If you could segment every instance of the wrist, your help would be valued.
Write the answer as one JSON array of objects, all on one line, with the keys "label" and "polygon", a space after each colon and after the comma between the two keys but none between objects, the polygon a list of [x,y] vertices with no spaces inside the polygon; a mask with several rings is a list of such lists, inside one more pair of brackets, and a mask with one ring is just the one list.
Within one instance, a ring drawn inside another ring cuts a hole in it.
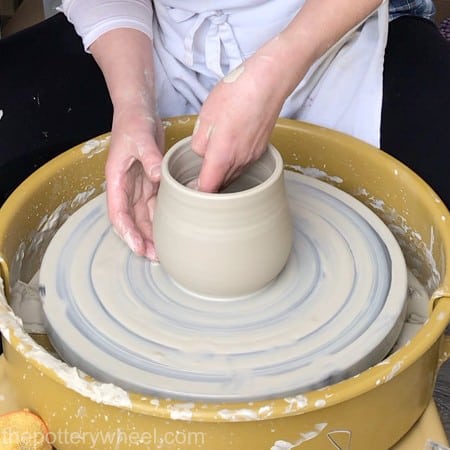
[{"label": "wrist", "polygon": [[317,57],[309,46],[294,45],[282,33],[274,38],[256,52],[253,58],[257,61],[260,68],[260,74],[262,72],[283,102],[291,93],[303,78]]},{"label": "wrist", "polygon": [[132,112],[136,114],[142,114],[154,116],[156,109],[156,104],[154,92],[151,88],[145,85],[134,85],[120,89],[110,95],[113,105],[115,115],[120,114],[128,114]]},{"label": "wrist", "polygon": [[120,129],[120,133],[124,132],[134,134],[138,133],[139,134],[143,133],[145,135],[150,132],[150,134],[155,135],[159,126],[160,120],[154,110],[140,104],[132,103],[120,103],[120,105],[114,108],[112,129],[114,132]]}]

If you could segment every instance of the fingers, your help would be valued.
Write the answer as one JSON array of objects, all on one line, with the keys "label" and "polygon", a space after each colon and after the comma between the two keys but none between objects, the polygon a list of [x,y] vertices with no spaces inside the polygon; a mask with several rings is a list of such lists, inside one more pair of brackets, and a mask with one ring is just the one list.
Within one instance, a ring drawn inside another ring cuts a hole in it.
[{"label": "fingers", "polygon": [[159,186],[161,171],[161,164],[162,154],[152,156],[149,160],[143,160],[143,168],[144,172],[143,177],[147,177],[147,180],[143,180],[142,184],[143,190],[141,203],[137,203],[134,207],[135,213],[135,222],[143,237],[145,246],[144,255],[152,261],[158,261],[158,260],[153,240],[153,231],[152,227],[154,210],[156,201],[156,197]]},{"label": "fingers", "polygon": [[210,141],[215,133],[216,126],[207,120],[202,119],[198,118],[194,127],[192,138],[192,150],[201,157],[205,156]]},{"label": "fingers", "polygon": [[255,154],[254,145],[246,144],[246,139],[242,139],[242,134],[235,132],[227,126],[216,127],[206,120],[202,120],[198,126],[194,130],[192,141],[192,148],[194,152],[200,155],[204,158],[198,179],[197,188],[202,191],[207,192],[217,192],[231,181],[237,178],[245,167],[254,159]]},{"label": "fingers", "polygon": [[146,245],[144,239],[142,238],[140,230],[137,228],[133,219],[129,213],[128,207],[122,208],[120,207],[120,203],[111,202],[110,200],[113,194],[109,190],[107,195],[108,199],[109,216],[115,231],[119,236],[136,255],[143,256],[146,252]]},{"label": "fingers", "polygon": [[[143,237],[144,243],[144,251],[143,255],[153,261],[157,261],[158,260],[154,246],[152,225],[154,209],[156,201],[155,191],[149,190],[142,196],[138,204],[135,205],[134,209],[135,215],[134,220]],[[147,184],[148,188],[152,190],[152,185]]]},{"label": "fingers", "polygon": [[139,159],[142,164],[142,166],[148,179],[154,183],[159,183],[160,179],[160,169],[162,158],[162,154],[159,147],[155,141],[152,146],[147,142],[142,145],[138,145],[138,151]]},{"label": "fingers", "polygon": [[108,188],[107,193],[109,216],[115,230],[133,252],[139,256],[145,256],[150,259],[155,261],[157,258],[153,243],[152,228],[153,215],[158,185],[149,181],[140,163],[136,160],[135,164],[140,166],[140,171],[136,170],[132,170],[126,174],[125,181],[125,186],[132,178],[133,188],[124,187],[119,183],[114,183]]},{"label": "fingers", "polygon": [[143,255],[145,251],[145,244],[140,232],[135,223],[130,213],[130,206],[135,200],[135,191],[128,186],[127,174],[131,167],[127,170],[110,163],[106,167],[107,193],[107,199],[109,218],[117,234],[124,240],[134,253],[139,255]]},{"label": "fingers", "polygon": [[220,149],[212,147],[211,151],[206,152],[198,179],[198,189],[205,192],[218,192],[221,188],[228,180],[233,165],[230,159],[230,154]]},{"label": "fingers", "polygon": [[225,139],[221,139],[221,135],[216,133],[216,128],[209,120],[200,118],[196,122],[192,136],[192,150],[198,155],[204,158],[201,170],[196,185],[199,190],[207,192],[217,192],[225,182],[233,165],[233,153],[230,149],[231,144],[225,146],[223,142],[230,142]]},{"label": "fingers", "polygon": [[152,230],[153,217],[156,204],[156,195],[153,195],[146,205],[147,214],[149,218],[149,223],[151,226],[146,229],[151,231],[145,242],[146,247],[145,250],[145,256],[154,262],[159,261],[154,244],[153,237],[153,228]]},{"label": "fingers", "polygon": [[111,145],[106,168],[108,210],[110,219],[117,234],[121,237],[134,253],[140,256],[146,256],[154,260],[156,257],[153,244],[151,223],[154,204],[152,200],[156,195],[159,186],[161,155],[153,140],[149,142],[132,140],[123,135],[124,139],[120,139]]},{"label": "fingers", "polygon": [[152,161],[151,163],[147,163],[143,162],[143,167],[146,174],[146,175],[150,181],[156,185],[159,184],[160,180],[161,172],[161,161],[157,161],[157,162]]}]

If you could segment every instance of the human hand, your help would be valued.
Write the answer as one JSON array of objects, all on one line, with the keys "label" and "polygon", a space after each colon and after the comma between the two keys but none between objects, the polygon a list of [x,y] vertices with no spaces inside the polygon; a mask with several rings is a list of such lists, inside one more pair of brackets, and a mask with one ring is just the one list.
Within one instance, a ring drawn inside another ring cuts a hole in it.
[{"label": "human hand", "polygon": [[219,82],[209,95],[202,108],[193,134],[192,143],[193,151],[204,158],[198,182],[198,188],[203,191],[215,192],[238,176],[248,164],[258,159],[264,151],[286,96],[286,91],[276,76],[278,70],[272,58],[256,54]]},{"label": "human hand", "polygon": [[119,235],[137,255],[145,256],[153,260],[157,259],[152,238],[152,224],[156,195],[159,186],[160,174],[160,166],[162,155],[160,150],[163,146],[163,129],[160,119],[155,117],[147,108],[137,107],[131,107],[115,112],[113,122],[111,142],[106,168],[107,197],[109,216],[114,228]]}]

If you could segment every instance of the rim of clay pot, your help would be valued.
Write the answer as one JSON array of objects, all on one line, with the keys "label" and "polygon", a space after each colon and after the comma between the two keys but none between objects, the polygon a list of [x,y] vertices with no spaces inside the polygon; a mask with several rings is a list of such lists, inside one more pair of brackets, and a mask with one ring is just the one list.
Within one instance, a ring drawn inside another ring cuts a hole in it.
[{"label": "rim of clay pot", "polygon": [[208,192],[197,190],[187,186],[175,178],[171,171],[170,164],[173,163],[173,158],[183,151],[183,153],[192,152],[197,158],[201,158],[193,152],[190,145],[186,145],[191,142],[193,137],[189,136],[175,143],[165,154],[161,166],[161,179],[164,178],[167,183],[173,188],[178,190],[185,195],[189,195],[196,198],[200,198],[217,199],[217,201],[234,199],[252,196],[267,189],[278,181],[283,174],[284,166],[283,160],[281,155],[271,143],[267,144],[267,149],[258,160],[252,163],[244,170],[240,176],[251,170],[254,165],[259,163],[264,157],[268,155],[272,158],[274,165],[272,172],[269,176],[256,185],[246,189],[234,192]]}]

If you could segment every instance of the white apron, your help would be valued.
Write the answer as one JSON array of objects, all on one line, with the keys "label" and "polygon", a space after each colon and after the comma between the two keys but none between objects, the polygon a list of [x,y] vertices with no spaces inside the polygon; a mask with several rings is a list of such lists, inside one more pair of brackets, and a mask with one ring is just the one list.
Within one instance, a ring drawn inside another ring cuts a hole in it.
[{"label": "white apron", "polygon": [[[285,28],[305,2],[297,0],[245,0],[222,0],[195,2],[184,0],[155,0],[153,32],[155,44],[155,63],[158,106],[161,116],[168,116],[198,113],[209,92],[221,78],[240,64],[265,43]],[[311,67],[306,76],[286,101],[281,112],[281,116],[305,121],[338,130],[347,133],[379,147],[382,94],[382,79],[384,54],[388,30],[388,3],[386,0],[363,24],[352,30]]]}]

